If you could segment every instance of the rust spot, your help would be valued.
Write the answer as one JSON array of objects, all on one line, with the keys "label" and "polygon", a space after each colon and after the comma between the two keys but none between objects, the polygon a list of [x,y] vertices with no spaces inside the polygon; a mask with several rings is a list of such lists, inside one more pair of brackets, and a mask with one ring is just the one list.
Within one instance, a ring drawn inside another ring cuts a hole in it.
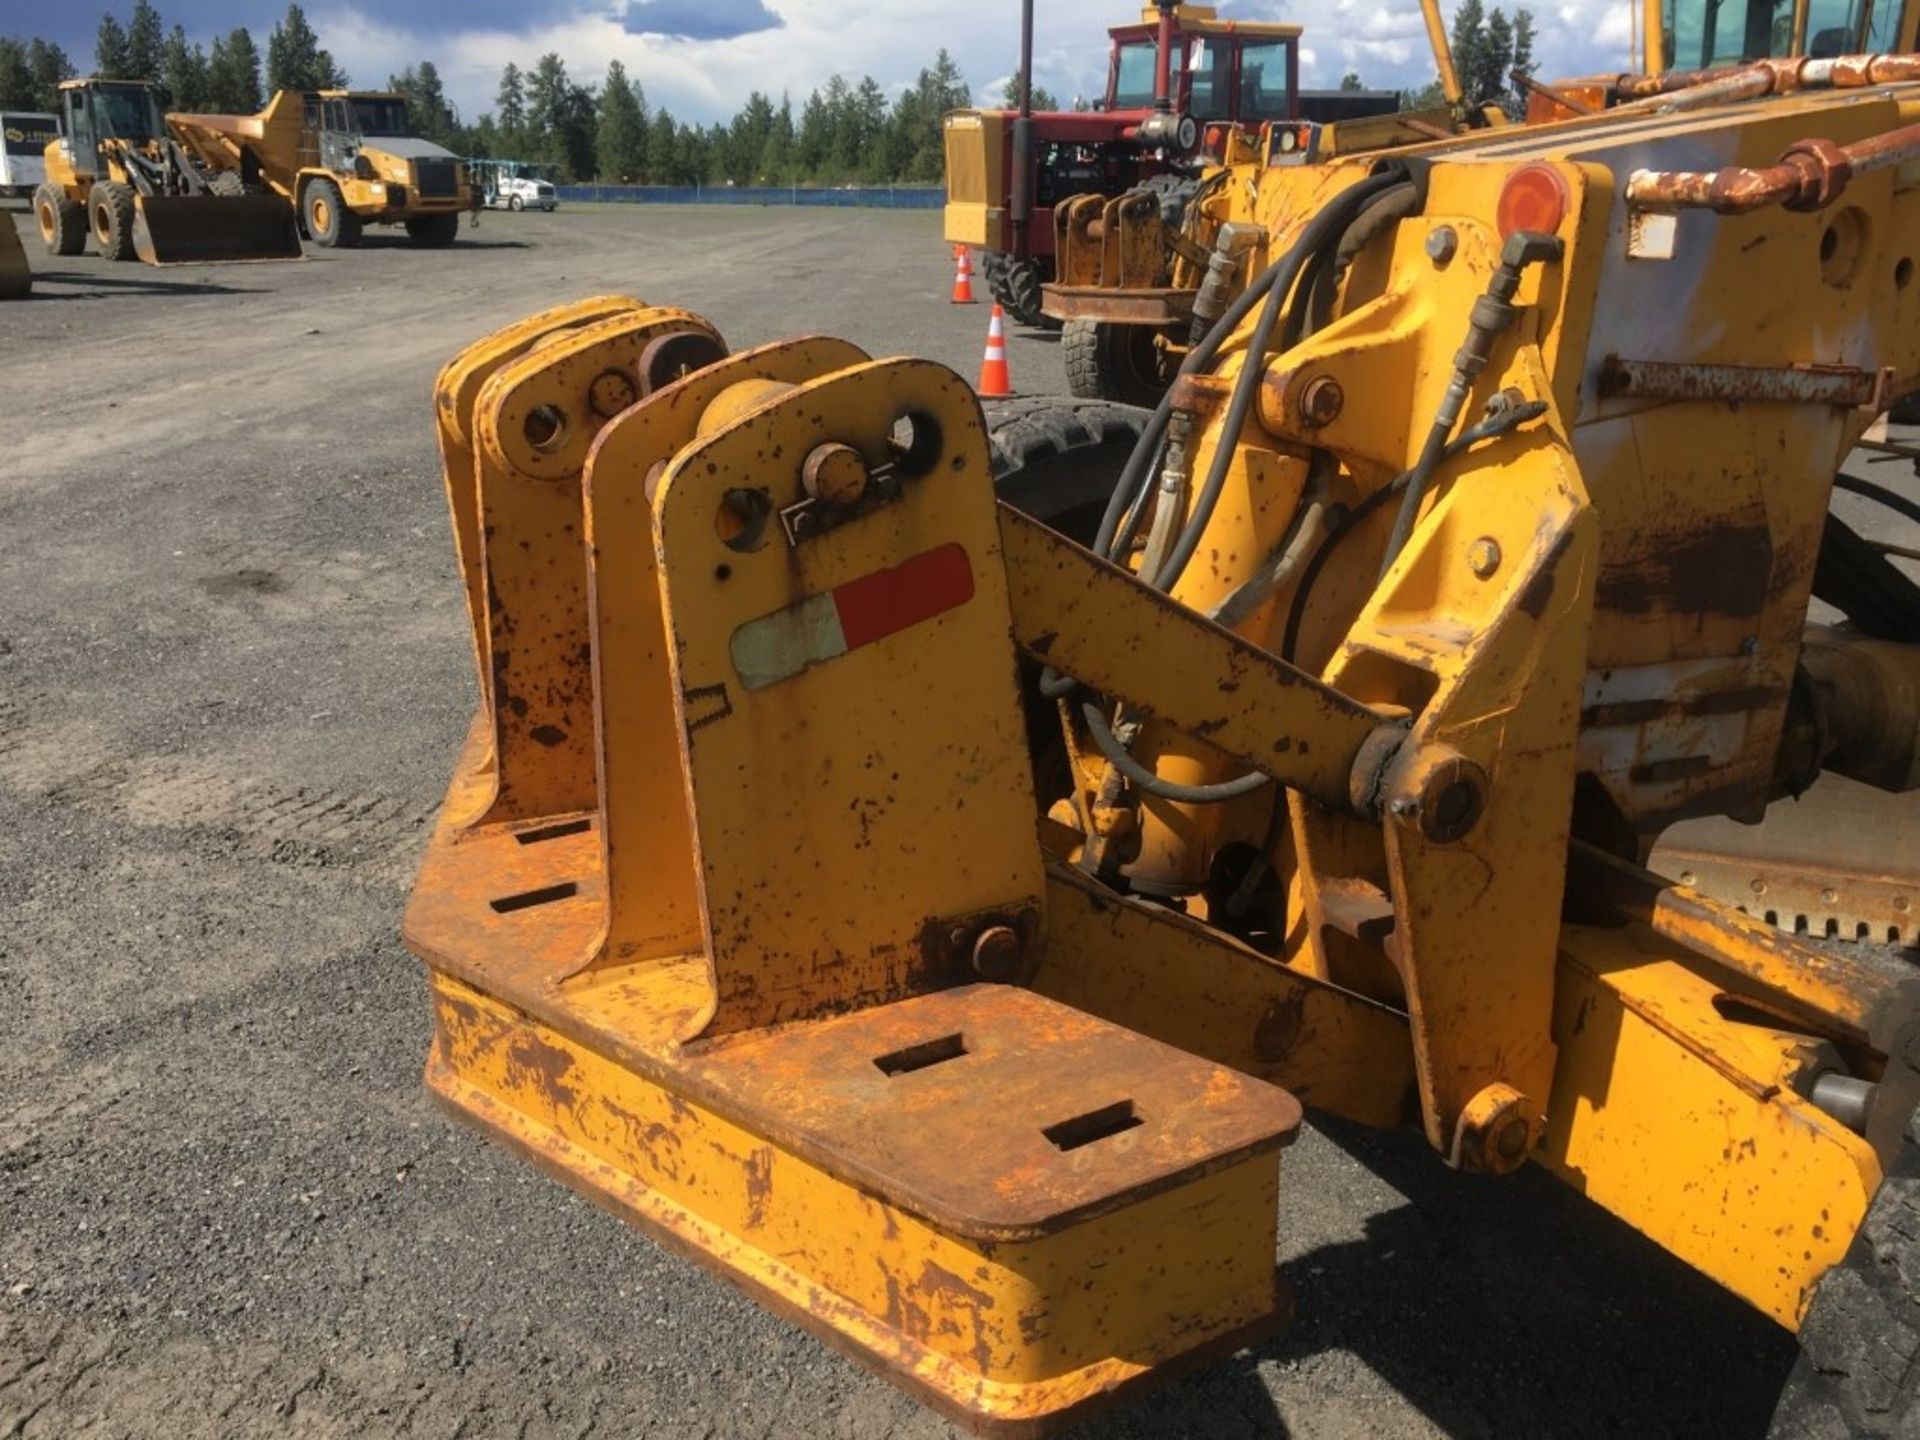
[{"label": "rust spot", "polygon": [[748,1209],[746,1219],[746,1227],[758,1229],[763,1225],[772,1196],[772,1178],[773,1150],[768,1146],[759,1146],[749,1155],[743,1165]]},{"label": "rust spot", "polygon": [[1763,523],[1727,528],[1710,528],[1649,537],[1648,549],[1602,570],[1596,589],[1596,606],[1622,614],[1642,615],[1665,611],[1688,615],[1712,614],[1746,616],[1758,612],[1766,601],[1772,569],[1773,549],[1769,532]]}]

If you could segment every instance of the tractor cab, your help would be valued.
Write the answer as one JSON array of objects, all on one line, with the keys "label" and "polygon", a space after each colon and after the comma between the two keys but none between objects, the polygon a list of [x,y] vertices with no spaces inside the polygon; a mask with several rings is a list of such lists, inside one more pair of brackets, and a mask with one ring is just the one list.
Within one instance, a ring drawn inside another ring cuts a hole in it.
[{"label": "tractor cab", "polygon": [[[1254,129],[1272,120],[1293,118],[1296,111],[1299,26],[1220,22],[1210,7],[1183,5],[1173,8],[1168,98],[1175,113],[1191,116],[1216,146],[1221,132],[1214,126],[1236,123]],[[1159,57],[1157,12],[1149,10],[1141,23],[1113,28],[1108,80],[1102,108],[1110,112],[1149,111],[1155,107]]]},{"label": "tractor cab", "polygon": [[369,140],[408,138],[412,135],[406,100],[401,95],[326,91],[307,93],[305,100],[305,125],[315,159],[312,163],[341,175],[355,169],[355,161]]},{"label": "tractor cab", "polygon": [[1750,63],[1759,59],[1801,56],[1822,60],[1843,55],[1904,51],[1913,39],[1901,5],[1858,0],[1704,0],[1662,0],[1659,69],[1695,70]]},{"label": "tractor cab", "polygon": [[152,83],[85,79],[65,82],[59,87],[64,139],[54,143],[64,149],[73,168],[83,175],[102,174],[101,142],[120,141],[135,150],[145,150],[168,136],[164,116],[166,92]]}]

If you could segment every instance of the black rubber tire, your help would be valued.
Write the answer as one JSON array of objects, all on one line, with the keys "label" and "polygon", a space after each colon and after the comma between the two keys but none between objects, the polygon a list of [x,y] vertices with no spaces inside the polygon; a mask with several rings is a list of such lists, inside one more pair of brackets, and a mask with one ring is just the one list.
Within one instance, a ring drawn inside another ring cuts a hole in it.
[{"label": "black rubber tire", "polygon": [[340,187],[327,177],[310,180],[301,193],[300,218],[309,238],[322,248],[352,248],[358,244],[361,236],[361,219],[347,208]]},{"label": "black rubber tire", "polygon": [[84,249],[88,232],[88,224],[84,206],[67,198],[63,190],[49,183],[44,183],[36,188],[33,202],[37,226],[47,253],[52,256],[70,257],[80,254]]},{"label": "black rubber tire", "polygon": [[452,245],[457,237],[460,214],[454,212],[443,214],[419,217],[405,222],[405,228],[410,239],[415,246],[426,248],[442,248]]},{"label": "black rubber tire", "polygon": [[1053,278],[1053,263],[1050,257],[1035,257],[1022,261],[1004,257],[1004,295],[997,290],[994,296],[1014,322],[1030,328],[1057,330],[1062,326],[1060,321],[1042,313],[1042,286]]},{"label": "black rubber tire", "polygon": [[114,181],[95,182],[90,192],[87,204],[88,224],[96,248],[103,257],[115,261],[130,261],[136,258],[134,239],[135,217],[135,193],[130,186]]},{"label": "black rubber tire", "polygon": [[[1821,1278],[1800,1331],[1801,1354],[1778,1401],[1769,1434],[1772,1440],[1844,1440],[1920,1434],[1920,1148],[1911,1118],[1899,1154],[1894,1158],[1845,1257]],[[1889,1066],[1915,1067],[1912,1044],[1905,1056],[1889,1057]]]},{"label": "black rubber tire", "polygon": [[1101,514],[1138,437],[1151,417],[1148,410],[1110,402],[1043,397],[985,401],[984,405],[996,494],[1010,505],[1083,544],[1091,543]]},{"label": "black rubber tire", "polygon": [[1920,643],[1920,587],[1886,556],[1835,515],[1827,515],[1812,586],[1815,596],[1840,610],[1866,636],[1909,643]]},{"label": "black rubber tire", "polygon": [[[1106,503],[1151,412],[1117,404],[1052,397],[1033,397],[983,402],[997,497],[1082,545],[1091,545]],[[1055,703],[1038,694],[1039,664],[1023,658],[1020,663],[1020,685],[1033,782],[1042,809],[1069,792],[1072,778]]]},{"label": "black rubber tire", "polygon": [[1896,401],[1888,412],[1889,419],[1894,423],[1911,425],[1920,424],[1920,391],[1915,391]]},{"label": "black rubber tire", "polygon": [[225,197],[239,197],[252,193],[238,170],[221,170],[213,173],[207,180],[208,189],[215,195]]},{"label": "black rubber tire", "polygon": [[508,206],[509,210],[513,212],[521,212],[524,208],[524,202],[523,197],[517,195],[509,197]]},{"label": "black rubber tire", "polygon": [[1152,327],[1087,321],[1071,321],[1063,330],[1062,349],[1070,393],[1078,398],[1109,401],[1150,408],[1156,405],[1172,381],[1174,368],[1154,341],[1157,333]]},{"label": "black rubber tire", "polygon": [[1159,203],[1162,226],[1175,232],[1181,228],[1187,206],[1202,182],[1199,178],[1170,173],[1164,173],[1149,178],[1139,187],[1155,195]]}]

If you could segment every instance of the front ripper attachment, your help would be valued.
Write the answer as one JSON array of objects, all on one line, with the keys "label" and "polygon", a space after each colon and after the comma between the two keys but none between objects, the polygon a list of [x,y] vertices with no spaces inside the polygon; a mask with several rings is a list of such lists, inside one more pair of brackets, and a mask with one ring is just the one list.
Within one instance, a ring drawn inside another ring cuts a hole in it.
[{"label": "front ripper attachment", "polygon": [[153,265],[299,259],[303,254],[293,208],[276,195],[213,196],[209,195],[139,195],[135,201],[134,248],[140,260]]},{"label": "front ripper attachment", "polygon": [[[1025,989],[1047,935],[1047,881],[1035,832],[1000,539],[979,407],[959,377],[924,361],[871,361],[846,343],[813,337],[731,356],[697,317],[641,307],[605,320],[502,332],[498,362],[457,429],[477,439],[465,510],[486,516],[468,595],[494,674],[408,910],[406,940],[429,966],[436,1026],[427,1083],[455,1111],[977,1431],[1041,1435],[1176,1363],[1243,1345],[1285,1318],[1273,1266],[1278,1149],[1293,1137],[1301,1109],[1288,1093]],[[547,613],[556,592],[581,596],[579,628]],[[448,369],[486,369],[489,340]]]}]

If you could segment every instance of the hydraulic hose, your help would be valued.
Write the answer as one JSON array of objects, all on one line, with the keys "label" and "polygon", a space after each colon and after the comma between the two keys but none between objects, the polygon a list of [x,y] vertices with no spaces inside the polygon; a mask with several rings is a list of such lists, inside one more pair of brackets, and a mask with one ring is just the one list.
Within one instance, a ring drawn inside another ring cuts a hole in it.
[{"label": "hydraulic hose", "polygon": [[1557,237],[1519,230],[1509,237],[1484,294],[1473,304],[1467,336],[1456,354],[1451,378],[1414,466],[1407,474],[1405,490],[1388,540],[1380,572],[1384,577],[1411,535],[1428,482],[1445,449],[1448,438],[1463,409],[1473,382],[1488,364],[1494,342],[1519,314],[1512,302],[1525,269],[1535,263],[1558,259],[1565,246]]},{"label": "hydraulic hose", "polygon": [[[1292,664],[1309,594],[1340,541],[1393,495],[1407,492],[1417,470],[1410,469],[1379,489],[1367,495],[1330,528],[1305,567],[1291,602],[1280,651],[1281,658]],[[1439,460],[1451,459],[1481,441],[1503,435],[1547,412],[1548,406],[1540,400],[1512,405],[1476,423],[1443,447]]]},{"label": "hydraulic hose", "polygon": [[[1290,296],[1303,313],[1311,286],[1297,286],[1304,269],[1328,262],[1327,252],[1368,205],[1382,195],[1410,184],[1400,173],[1375,175],[1342,193],[1312,218],[1286,253],[1263,272],[1181,364],[1181,377],[1209,367],[1223,344],[1256,307],[1261,307],[1216,443],[1207,479],[1170,555],[1145,582],[1166,593],[1177,583],[1196,550],[1221,496],[1239,438],[1256,397],[1262,365]],[[1099,705],[1085,700],[1081,710],[1090,735],[1107,760],[1137,788],[1160,799],[1187,804],[1221,803],[1248,795],[1270,783],[1270,777],[1256,770],[1213,785],[1187,785],[1165,780],[1134,758],[1115,734]],[[1115,561],[1125,551],[1114,548],[1121,517],[1130,507],[1136,525],[1158,467],[1153,464],[1171,418],[1173,393],[1170,387],[1139,439],[1111,499],[1095,542],[1095,552]],[[1072,692],[1075,682],[1048,669],[1041,677],[1041,692],[1054,699]]]}]

